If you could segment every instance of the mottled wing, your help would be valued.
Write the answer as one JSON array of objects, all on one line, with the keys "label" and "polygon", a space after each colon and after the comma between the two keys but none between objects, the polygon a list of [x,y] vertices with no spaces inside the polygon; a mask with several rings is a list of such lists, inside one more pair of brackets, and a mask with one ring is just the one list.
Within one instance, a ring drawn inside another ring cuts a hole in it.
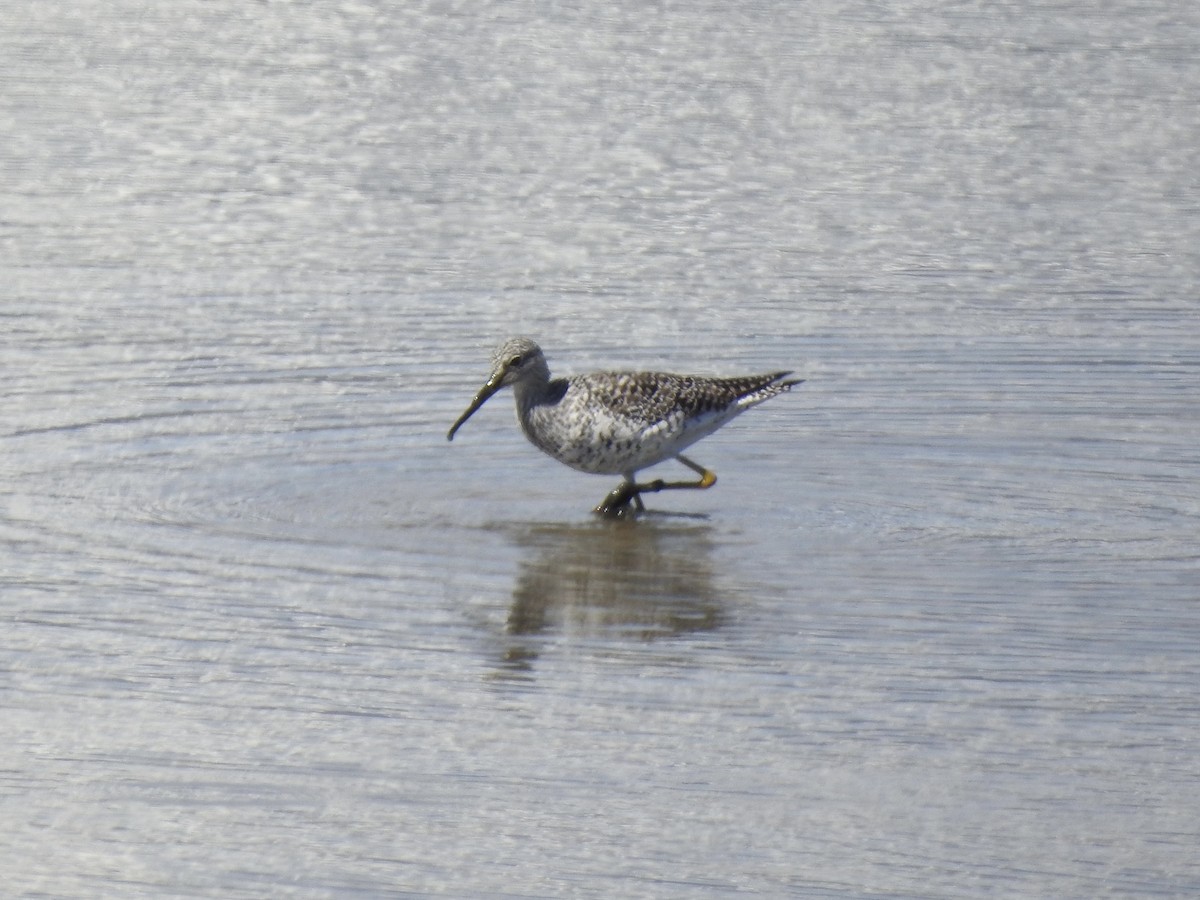
[{"label": "mottled wing", "polygon": [[664,427],[677,428],[681,421],[701,424],[709,420],[724,421],[746,408],[788,389],[794,382],[779,382],[788,372],[726,378],[713,378],[657,373],[606,373],[607,389],[593,391],[591,401],[605,408],[606,414],[621,421],[631,434],[655,433]]}]

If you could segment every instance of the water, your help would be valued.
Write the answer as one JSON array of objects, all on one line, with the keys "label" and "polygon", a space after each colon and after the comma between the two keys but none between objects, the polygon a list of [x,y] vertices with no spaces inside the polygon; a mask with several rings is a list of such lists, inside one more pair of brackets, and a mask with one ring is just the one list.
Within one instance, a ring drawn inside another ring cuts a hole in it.
[{"label": "water", "polygon": [[[0,515],[0,836],[5,888],[13,896],[889,896],[1178,896],[1199,894],[1200,476],[1196,284],[1200,283],[1200,17],[1186,4],[769,4],[662,6],[185,3],[17,4],[0,38],[0,266],[3,272]],[[502,394],[447,444],[444,433],[482,382],[493,343],[520,332],[540,340],[555,372],[638,366],[720,374],[793,367],[807,382],[692,448],[722,479],[714,490],[650,498],[664,514],[629,527],[593,522],[587,512],[613,484],[559,467],[523,442]]]}]

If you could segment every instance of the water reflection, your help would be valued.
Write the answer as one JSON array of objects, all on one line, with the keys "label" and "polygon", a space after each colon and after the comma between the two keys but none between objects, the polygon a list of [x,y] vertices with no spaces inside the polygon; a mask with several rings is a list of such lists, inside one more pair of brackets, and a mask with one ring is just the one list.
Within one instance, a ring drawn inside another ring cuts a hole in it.
[{"label": "water reflection", "polygon": [[532,526],[515,536],[524,551],[505,628],[508,638],[503,655],[505,668],[526,669],[537,656],[542,637],[549,632],[649,641],[717,628],[724,617],[713,587],[711,529],[706,525],[662,523],[650,519],[637,522],[598,522],[583,526]]}]

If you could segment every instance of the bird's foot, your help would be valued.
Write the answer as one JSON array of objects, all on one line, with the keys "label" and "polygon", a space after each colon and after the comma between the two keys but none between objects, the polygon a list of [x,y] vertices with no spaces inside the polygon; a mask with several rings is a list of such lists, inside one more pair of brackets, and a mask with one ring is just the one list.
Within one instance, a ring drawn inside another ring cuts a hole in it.
[{"label": "bird's foot", "polygon": [[634,518],[637,514],[644,511],[644,506],[639,497],[640,487],[630,482],[624,482],[609,493],[592,512],[604,518],[614,520],[621,520]]}]

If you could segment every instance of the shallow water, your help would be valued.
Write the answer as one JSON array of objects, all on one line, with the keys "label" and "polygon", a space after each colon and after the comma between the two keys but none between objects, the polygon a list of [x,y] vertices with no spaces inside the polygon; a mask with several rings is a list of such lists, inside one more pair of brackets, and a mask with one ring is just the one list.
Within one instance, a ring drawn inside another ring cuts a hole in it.
[{"label": "shallow water", "polygon": [[[546,8],[182,3],[158,12],[131,4],[24,6],[0,37],[0,262],[4,281],[0,455],[1,850],[7,891],[22,896],[724,896],[1181,896],[1199,893],[1200,425],[1197,336],[1200,19],[1176,4],[937,9],[911,4]],[[502,393],[446,444],[445,431],[483,381],[492,344],[516,332],[537,337],[557,373],[632,367],[724,374],[792,368],[807,381],[692,448],[721,479],[713,490],[652,497],[655,513],[633,524],[595,522],[587,512],[613,484],[559,467],[524,442]]]}]

